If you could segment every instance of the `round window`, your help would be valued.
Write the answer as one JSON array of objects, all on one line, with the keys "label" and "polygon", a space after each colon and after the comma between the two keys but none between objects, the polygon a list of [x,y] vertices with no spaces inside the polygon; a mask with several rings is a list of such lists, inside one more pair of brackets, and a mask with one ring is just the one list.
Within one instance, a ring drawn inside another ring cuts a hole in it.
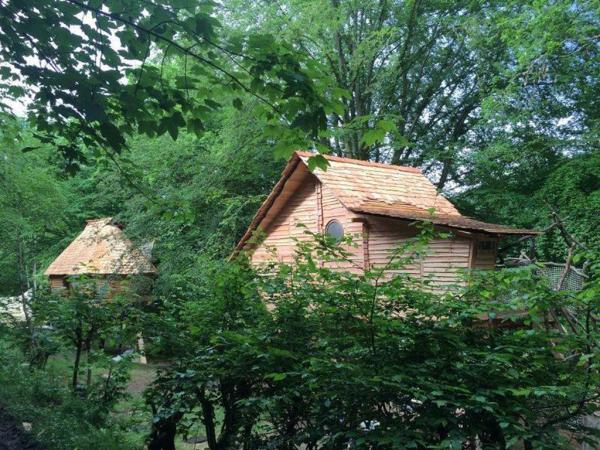
[{"label": "round window", "polygon": [[325,229],[325,235],[338,241],[342,240],[344,235],[344,230],[342,224],[337,220],[335,219],[328,222]]}]

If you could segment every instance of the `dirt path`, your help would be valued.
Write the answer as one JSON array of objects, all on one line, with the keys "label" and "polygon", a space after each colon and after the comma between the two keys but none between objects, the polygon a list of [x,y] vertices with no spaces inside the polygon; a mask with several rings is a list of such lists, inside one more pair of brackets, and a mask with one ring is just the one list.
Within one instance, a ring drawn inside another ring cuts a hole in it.
[{"label": "dirt path", "polygon": [[21,426],[3,409],[0,406],[0,450],[43,450],[41,446],[33,441],[23,430]]}]

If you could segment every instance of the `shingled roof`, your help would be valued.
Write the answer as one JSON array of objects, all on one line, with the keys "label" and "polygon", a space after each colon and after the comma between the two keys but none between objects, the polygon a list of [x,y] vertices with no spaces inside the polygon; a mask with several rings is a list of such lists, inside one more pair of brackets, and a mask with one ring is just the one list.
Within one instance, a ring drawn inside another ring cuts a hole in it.
[{"label": "shingled roof", "polygon": [[[323,155],[329,163],[327,170],[316,169],[313,173],[322,184],[327,186],[344,206],[355,213],[390,217],[414,221],[429,221],[437,225],[461,230],[500,235],[536,235],[536,231],[483,222],[461,215],[452,203],[444,197],[418,168],[380,163]],[[308,159],[315,154],[297,151],[292,156],[282,174],[281,178],[258,211],[245,234],[236,247],[236,251],[242,248],[255,230],[260,226],[268,211],[283,190],[287,182],[300,163],[308,167]]]},{"label": "shingled roof", "polygon": [[123,275],[153,273],[157,271],[147,256],[127,238],[120,227],[113,223],[112,218],[103,218],[94,220],[88,220],[84,230],[52,263],[45,272],[46,276],[75,275],[107,275],[112,274]]}]

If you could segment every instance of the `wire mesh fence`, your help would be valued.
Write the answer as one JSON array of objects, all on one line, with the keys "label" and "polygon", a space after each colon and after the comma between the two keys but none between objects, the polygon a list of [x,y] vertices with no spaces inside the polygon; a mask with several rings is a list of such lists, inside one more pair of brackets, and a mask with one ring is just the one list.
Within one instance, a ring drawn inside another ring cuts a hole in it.
[{"label": "wire mesh fence", "polygon": [[550,287],[554,290],[581,290],[587,278],[587,276],[579,270],[570,266],[565,275],[565,264],[553,263],[547,262],[545,263],[538,263],[539,266],[536,270],[537,273],[547,279]]}]

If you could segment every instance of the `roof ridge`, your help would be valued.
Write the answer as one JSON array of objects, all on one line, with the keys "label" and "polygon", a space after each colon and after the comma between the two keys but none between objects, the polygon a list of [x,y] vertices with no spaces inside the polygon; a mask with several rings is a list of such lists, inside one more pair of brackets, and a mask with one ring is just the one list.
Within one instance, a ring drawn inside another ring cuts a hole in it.
[{"label": "roof ridge", "polygon": [[301,157],[309,157],[319,155],[323,156],[325,159],[337,162],[347,163],[368,166],[373,167],[377,167],[394,170],[413,173],[422,174],[421,169],[417,167],[397,165],[392,164],[369,161],[350,158],[318,153],[314,153],[306,151],[294,151],[295,154]]},{"label": "roof ridge", "polygon": [[105,217],[103,218],[91,219],[87,219],[86,222],[86,224],[91,224],[99,222],[104,222],[104,221],[108,222],[112,221],[113,218],[111,217]]}]

